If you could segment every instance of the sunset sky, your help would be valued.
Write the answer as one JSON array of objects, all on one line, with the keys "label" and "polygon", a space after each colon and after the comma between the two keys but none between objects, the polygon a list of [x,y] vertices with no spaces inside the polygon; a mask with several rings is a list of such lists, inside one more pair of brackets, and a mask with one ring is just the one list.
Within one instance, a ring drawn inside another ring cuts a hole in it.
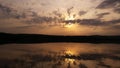
[{"label": "sunset sky", "polygon": [[0,0],[0,32],[15,33],[22,33],[37,34],[41,34],[60,35],[120,35],[120,0]]}]

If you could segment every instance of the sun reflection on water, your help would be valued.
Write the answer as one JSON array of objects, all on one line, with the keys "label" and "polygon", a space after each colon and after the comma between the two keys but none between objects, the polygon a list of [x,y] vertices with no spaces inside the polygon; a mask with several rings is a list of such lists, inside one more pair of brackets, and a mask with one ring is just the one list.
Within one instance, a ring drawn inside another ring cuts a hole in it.
[{"label": "sun reflection on water", "polygon": [[65,52],[65,54],[71,56],[75,54],[70,50],[69,50]]},{"label": "sun reflection on water", "polygon": [[74,63],[75,61],[75,59],[67,58],[65,60],[66,63]]}]

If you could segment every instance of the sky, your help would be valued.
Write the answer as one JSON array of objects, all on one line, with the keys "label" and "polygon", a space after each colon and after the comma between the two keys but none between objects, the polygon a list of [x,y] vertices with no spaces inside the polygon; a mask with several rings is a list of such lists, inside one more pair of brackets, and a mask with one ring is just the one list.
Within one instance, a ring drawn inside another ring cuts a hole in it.
[{"label": "sky", "polygon": [[0,0],[0,32],[13,33],[21,33],[34,34],[38,34],[57,35],[120,35],[120,0]]}]

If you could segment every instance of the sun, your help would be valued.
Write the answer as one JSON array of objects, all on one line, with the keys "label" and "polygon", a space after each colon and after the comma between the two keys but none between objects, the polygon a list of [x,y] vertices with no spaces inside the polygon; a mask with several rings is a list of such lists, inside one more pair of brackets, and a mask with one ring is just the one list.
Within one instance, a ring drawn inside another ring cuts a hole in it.
[{"label": "sun", "polygon": [[78,23],[74,23],[68,22],[70,23],[65,23],[63,26],[66,30],[71,31],[75,31],[73,32],[78,31],[79,25]]},{"label": "sun", "polygon": [[67,23],[66,24],[65,22],[64,27],[69,28],[73,28],[74,27],[74,23],[68,21],[76,20],[74,19],[76,18],[72,15],[70,16],[66,16],[64,20],[69,22]]},{"label": "sun", "polygon": [[72,23],[67,23],[69,24],[65,24],[64,27],[69,28],[71,28],[75,25]]},{"label": "sun", "polygon": [[66,22],[68,20],[75,20],[74,16],[73,15],[71,16],[66,16],[65,18]]}]

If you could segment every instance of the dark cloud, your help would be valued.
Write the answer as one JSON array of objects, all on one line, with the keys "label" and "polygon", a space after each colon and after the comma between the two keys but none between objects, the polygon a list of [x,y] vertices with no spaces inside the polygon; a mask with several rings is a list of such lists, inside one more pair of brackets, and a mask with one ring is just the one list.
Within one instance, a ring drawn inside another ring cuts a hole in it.
[{"label": "dark cloud", "polygon": [[111,14],[108,12],[103,13],[97,14],[98,18],[98,19],[102,18],[106,15],[107,15]]},{"label": "dark cloud", "polygon": [[82,19],[76,19],[78,20],[73,20],[63,21],[66,23],[79,23],[81,25],[94,26],[100,26],[113,25],[120,23],[120,19],[108,21],[102,21],[98,19],[84,19],[80,20]]},{"label": "dark cloud", "polygon": [[53,17],[41,16],[36,16],[32,18],[29,20],[24,21],[27,23],[32,23],[30,24],[34,23],[32,24],[39,23],[47,23],[56,22],[56,19],[58,22],[58,19],[54,17],[53,19]]},{"label": "dark cloud", "polygon": [[63,21],[66,23],[79,23],[81,25],[87,25],[96,26],[103,25],[105,24],[101,21],[96,19],[84,19],[80,20],[82,19],[76,19],[78,20],[73,20]]},{"label": "dark cloud", "polygon": [[59,9],[55,11],[53,11],[53,13],[56,17],[61,18],[62,16],[62,15],[59,11]]},{"label": "dark cloud", "polygon": [[70,16],[71,12],[73,11],[71,10],[75,7],[71,7],[67,9],[68,16]]},{"label": "dark cloud", "polygon": [[[8,15],[12,12],[11,8],[4,6],[1,4],[0,5],[0,11],[4,14],[7,15]],[[2,12],[2,11],[3,11],[4,12]]]},{"label": "dark cloud", "polygon": [[16,12],[18,11],[14,9],[8,6],[7,6],[0,4],[0,18],[14,18],[18,19],[24,17],[24,13],[23,15],[21,15]]},{"label": "dark cloud", "polygon": [[73,18],[77,17],[76,16],[76,14],[73,14]]},{"label": "dark cloud", "polygon": [[5,6],[1,4],[0,5],[0,18],[5,18],[5,17],[9,18],[7,17],[12,16],[11,13],[12,13],[12,9],[9,7]]},{"label": "dark cloud", "polygon": [[106,22],[108,23],[115,24],[120,23],[120,19],[116,19],[118,20],[113,20]]},{"label": "dark cloud", "polygon": [[25,10],[27,11],[23,12],[19,15],[21,19],[22,18],[35,17],[39,15],[35,12],[33,11],[29,11]]},{"label": "dark cloud", "polygon": [[96,19],[84,19],[79,22],[81,25],[95,26],[99,26],[104,25],[106,24],[101,21]]},{"label": "dark cloud", "polygon": [[119,8],[115,8],[114,11],[114,12],[119,13],[120,13],[120,6]]},{"label": "dark cloud", "polygon": [[113,25],[112,28],[116,29],[120,29],[120,25]]},{"label": "dark cloud", "polygon": [[0,18],[12,18],[19,19],[24,18],[24,19],[28,17],[36,17],[37,15],[37,13],[33,11],[28,10],[30,9],[27,10],[27,9],[23,12],[19,12],[16,10],[8,6],[0,4]]},{"label": "dark cloud", "polygon": [[[53,12],[56,17],[55,17],[41,16],[37,14],[38,13],[33,11],[27,10],[23,11],[25,12],[17,13],[17,11],[7,6],[1,5],[0,3],[0,18],[6,18],[6,19],[10,18],[19,19],[25,23],[34,23],[32,24],[39,23],[46,23],[50,22],[48,23],[53,22],[59,21],[58,17],[59,18],[63,15],[61,14],[57,11],[55,11]],[[27,19],[30,18],[29,20]],[[23,21],[23,19],[24,19],[24,20]]]},{"label": "dark cloud", "polygon": [[120,13],[120,0],[106,0],[104,1],[99,5],[95,8],[100,9],[104,9],[109,8],[113,8],[113,11],[117,13]]},{"label": "dark cloud", "polygon": [[120,0],[106,0],[104,1],[99,5],[96,7],[101,9],[114,7],[119,3],[120,3]]},{"label": "dark cloud", "polygon": [[79,16],[81,16],[87,13],[86,11],[79,11]]}]

